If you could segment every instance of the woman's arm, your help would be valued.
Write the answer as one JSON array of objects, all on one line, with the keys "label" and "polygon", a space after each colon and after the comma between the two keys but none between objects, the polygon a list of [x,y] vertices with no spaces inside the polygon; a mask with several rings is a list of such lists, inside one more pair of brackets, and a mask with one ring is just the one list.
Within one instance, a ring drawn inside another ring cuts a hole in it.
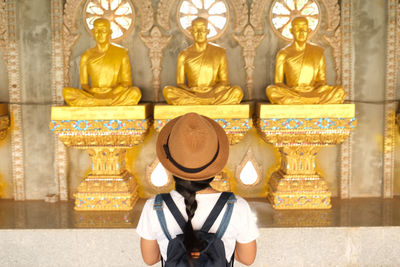
[{"label": "woman's arm", "polygon": [[246,265],[251,265],[254,261],[256,256],[257,248],[256,244],[256,240],[254,240],[248,243],[242,243],[236,242],[235,255],[235,259],[239,262]]},{"label": "woman's arm", "polygon": [[141,249],[142,257],[144,261],[147,265],[152,265],[160,261],[161,258],[160,253],[159,244],[158,246],[157,240],[149,240],[142,238],[141,239]]}]

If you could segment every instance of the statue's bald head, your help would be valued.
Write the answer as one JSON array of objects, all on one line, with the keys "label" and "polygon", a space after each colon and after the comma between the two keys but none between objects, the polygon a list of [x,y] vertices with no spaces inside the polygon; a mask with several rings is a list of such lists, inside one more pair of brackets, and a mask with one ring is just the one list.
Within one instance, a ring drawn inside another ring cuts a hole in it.
[{"label": "statue's bald head", "polygon": [[306,23],[308,27],[308,21],[306,17],[302,16],[298,16],[294,18],[291,23],[292,27],[297,24],[301,22]]},{"label": "statue's bald head", "polygon": [[110,21],[104,18],[100,18],[96,19],[93,23],[94,28],[95,27],[99,25],[104,25],[108,28],[110,29],[111,27]]},{"label": "statue's bald head", "polygon": [[207,26],[208,24],[208,20],[206,18],[200,17],[198,17],[192,21],[191,25],[192,27],[197,24],[200,23],[201,23]]},{"label": "statue's bald head", "polygon": [[112,32],[110,23],[107,19],[101,18],[94,20],[92,32],[93,36],[96,41],[97,44],[104,44],[109,43],[111,38]]}]

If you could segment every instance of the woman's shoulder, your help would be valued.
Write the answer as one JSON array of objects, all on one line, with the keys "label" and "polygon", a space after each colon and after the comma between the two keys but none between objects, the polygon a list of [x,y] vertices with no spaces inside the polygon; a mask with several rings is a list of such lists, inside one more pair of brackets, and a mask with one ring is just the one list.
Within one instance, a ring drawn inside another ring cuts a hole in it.
[{"label": "woman's shoulder", "polygon": [[236,200],[235,205],[242,208],[249,208],[249,205],[247,201],[243,198],[237,195],[235,195]]}]

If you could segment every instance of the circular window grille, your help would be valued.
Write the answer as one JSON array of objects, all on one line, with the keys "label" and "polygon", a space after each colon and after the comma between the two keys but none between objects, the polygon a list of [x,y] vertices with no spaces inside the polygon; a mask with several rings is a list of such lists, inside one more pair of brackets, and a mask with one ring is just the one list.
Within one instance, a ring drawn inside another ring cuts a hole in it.
[{"label": "circular window grille", "polygon": [[210,41],[218,39],[225,31],[227,27],[229,19],[229,14],[227,4],[224,0],[181,0],[181,1],[178,7],[177,17],[178,25],[188,38],[192,38],[190,31],[191,24],[194,19],[198,17],[202,17],[208,19],[208,28],[210,31],[207,37]]},{"label": "circular window grille", "polygon": [[96,19],[101,18],[105,18],[109,20],[111,24],[112,34],[111,39],[115,41],[121,40],[126,37],[133,27],[135,22],[135,18],[134,9],[132,4],[130,0],[88,0],[84,8],[84,15],[83,17],[86,28],[90,33],[93,28],[93,23]]},{"label": "circular window grille", "polygon": [[290,31],[291,27],[291,22],[294,18],[298,16],[302,16],[306,17],[308,21],[309,27],[312,31],[310,34],[310,36],[315,33],[320,23],[320,8],[318,4],[315,0],[274,0],[271,7],[270,12],[270,21],[274,30],[278,36],[284,39],[289,41],[293,39],[293,37]]}]

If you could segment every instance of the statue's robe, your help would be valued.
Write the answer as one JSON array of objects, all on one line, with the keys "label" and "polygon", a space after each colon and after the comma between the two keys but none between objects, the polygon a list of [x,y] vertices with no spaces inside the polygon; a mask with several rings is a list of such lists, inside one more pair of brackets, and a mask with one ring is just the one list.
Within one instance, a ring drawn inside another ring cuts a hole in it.
[{"label": "statue's robe", "polygon": [[[342,86],[332,86],[326,85],[326,68],[323,48],[307,43],[306,48],[302,51],[296,51],[292,46],[282,49],[277,56],[275,71],[275,85],[268,86],[266,90],[267,95],[271,103],[276,104],[329,104],[344,103],[345,91]],[[286,86],[280,86],[277,84],[285,84]]]},{"label": "statue's robe", "polygon": [[[89,75],[91,82],[91,89],[85,90],[67,87],[63,89],[63,95],[67,104],[71,106],[108,106],[131,105],[135,105],[139,102],[141,95],[139,88],[132,86],[131,73],[131,69],[127,50],[110,44],[109,50],[102,54],[98,53],[95,48],[91,48],[83,54],[81,58],[81,83],[82,83],[82,76],[87,78]],[[86,63],[82,63],[83,59]]]},{"label": "statue's robe", "polygon": [[238,86],[230,86],[229,82],[227,61],[224,49],[208,43],[206,49],[201,52],[197,52],[192,46],[181,52],[178,58],[184,57],[184,66],[179,66],[179,61],[177,68],[177,77],[180,71],[184,71],[183,75],[186,77],[189,90],[172,86],[166,86],[163,90],[163,94],[168,104],[179,105],[207,105],[230,104],[239,104],[243,97],[242,89]]}]

